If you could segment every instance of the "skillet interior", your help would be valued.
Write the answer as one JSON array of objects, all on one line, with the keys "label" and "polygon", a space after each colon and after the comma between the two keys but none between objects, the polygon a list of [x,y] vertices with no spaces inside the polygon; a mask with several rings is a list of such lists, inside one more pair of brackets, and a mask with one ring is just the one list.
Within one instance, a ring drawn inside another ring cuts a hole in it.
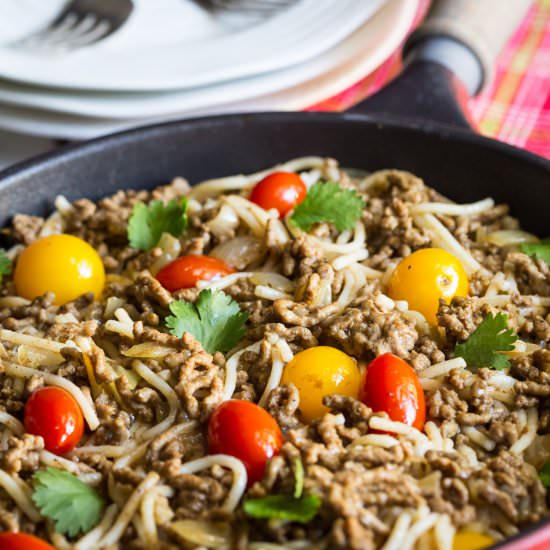
[{"label": "skillet interior", "polygon": [[290,158],[309,154],[336,157],[345,166],[367,169],[394,168],[409,170],[424,178],[426,182],[454,200],[464,202],[491,196],[512,206],[512,213],[519,218],[526,229],[545,237],[550,231],[546,214],[550,196],[550,162],[515,148],[464,131],[423,124],[383,121],[361,115],[320,113],[272,113],[213,117],[164,124],[113,135],[41,157],[0,174],[0,228],[17,212],[44,215],[51,210],[54,196],[61,193],[72,199],[83,197],[97,199],[121,188],[146,188],[167,182],[177,175],[185,176],[193,183],[202,179],[257,170]]},{"label": "skillet interior", "polygon": [[[150,188],[169,181],[177,174],[186,177],[193,183],[208,178],[258,170],[291,158],[306,155],[334,156],[345,166],[373,170],[387,168],[410,170],[445,195],[459,202],[475,201],[487,196],[512,205],[512,214],[520,219],[524,228],[545,237],[550,233],[547,210],[550,199],[550,162],[526,152],[468,132],[442,126],[381,120],[363,115],[318,113],[270,113],[264,114],[222,116],[175,122],[133,130],[69,147],[19,165],[0,174],[0,227],[7,224],[15,212],[44,215],[51,211],[54,197],[60,193],[71,199],[86,197],[94,200],[123,188]],[[500,544],[494,548],[545,549],[549,519],[544,519],[521,534]]]}]

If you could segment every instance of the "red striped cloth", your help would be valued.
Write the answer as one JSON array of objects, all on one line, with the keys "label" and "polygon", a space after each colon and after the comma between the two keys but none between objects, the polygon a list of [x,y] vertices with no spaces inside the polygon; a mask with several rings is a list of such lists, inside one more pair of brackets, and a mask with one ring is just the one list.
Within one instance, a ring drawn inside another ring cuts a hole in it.
[{"label": "red striped cloth", "polygon": [[[550,158],[550,0],[535,0],[526,16],[505,47],[498,60],[493,80],[480,95],[469,102],[471,113],[481,132],[487,135]],[[311,109],[341,111],[360,101],[377,90],[400,70],[400,51],[397,51],[376,71],[348,89],[331,98],[316,105]],[[415,25],[423,18],[430,0],[421,0]]]}]

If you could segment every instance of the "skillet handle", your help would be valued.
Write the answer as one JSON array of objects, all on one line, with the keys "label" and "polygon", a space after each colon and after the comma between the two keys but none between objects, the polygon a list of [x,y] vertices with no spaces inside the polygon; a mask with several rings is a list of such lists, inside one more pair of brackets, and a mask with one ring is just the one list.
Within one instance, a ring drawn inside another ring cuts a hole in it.
[{"label": "skillet handle", "polygon": [[[443,37],[459,43],[465,46],[474,54],[481,66],[482,72],[482,79],[474,93],[478,92],[491,80],[493,73],[493,67],[500,52],[511,35],[528,10],[532,0],[514,0],[510,1],[496,0],[436,0],[426,20],[412,35],[409,39],[406,48],[410,51],[423,42]],[[446,64],[444,56],[439,60]]]},{"label": "skillet handle", "polygon": [[488,83],[492,75],[492,67],[500,51],[524,16],[532,0],[434,0],[430,13],[423,24],[411,35],[404,48],[404,68],[401,74],[384,89],[348,111],[353,113],[411,119],[423,122],[431,122],[471,129],[474,124],[468,116],[467,97],[475,95]]}]

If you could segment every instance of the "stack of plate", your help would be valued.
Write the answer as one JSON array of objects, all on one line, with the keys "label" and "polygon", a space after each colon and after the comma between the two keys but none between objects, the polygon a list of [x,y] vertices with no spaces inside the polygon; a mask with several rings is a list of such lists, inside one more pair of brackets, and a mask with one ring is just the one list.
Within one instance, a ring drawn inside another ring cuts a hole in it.
[{"label": "stack of plate", "polygon": [[8,44],[41,27],[62,9],[65,0],[2,0],[0,5],[0,128],[30,135],[69,139],[83,139],[155,121],[231,111],[303,109],[344,89],[376,69],[396,48],[409,29],[417,9],[418,0],[298,0],[290,7],[262,20],[248,16],[211,15],[191,0],[136,0],[132,16],[118,32],[92,46],[64,54],[52,55],[15,49]]}]

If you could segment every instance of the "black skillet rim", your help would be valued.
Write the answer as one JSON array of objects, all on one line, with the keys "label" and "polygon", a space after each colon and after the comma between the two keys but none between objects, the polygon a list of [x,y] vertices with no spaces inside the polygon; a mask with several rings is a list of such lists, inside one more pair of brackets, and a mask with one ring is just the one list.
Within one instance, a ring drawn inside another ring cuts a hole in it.
[{"label": "black skillet rim", "polygon": [[445,140],[462,142],[468,144],[491,149],[501,154],[513,157],[519,161],[531,164],[548,171],[550,177],[550,160],[509,144],[462,129],[450,125],[388,116],[380,117],[362,114],[325,112],[258,112],[253,113],[227,114],[175,120],[142,126],[102,136],[79,143],[65,145],[56,150],[39,155],[18,163],[0,172],[0,189],[20,174],[31,175],[42,167],[84,155],[97,148],[106,148],[119,142],[144,140],[150,135],[183,126],[206,125],[218,126],[230,121],[240,121],[244,123],[248,121],[267,122],[271,120],[283,123],[287,120],[294,123],[301,121],[305,124],[324,121],[361,122],[380,127],[413,130]]}]

